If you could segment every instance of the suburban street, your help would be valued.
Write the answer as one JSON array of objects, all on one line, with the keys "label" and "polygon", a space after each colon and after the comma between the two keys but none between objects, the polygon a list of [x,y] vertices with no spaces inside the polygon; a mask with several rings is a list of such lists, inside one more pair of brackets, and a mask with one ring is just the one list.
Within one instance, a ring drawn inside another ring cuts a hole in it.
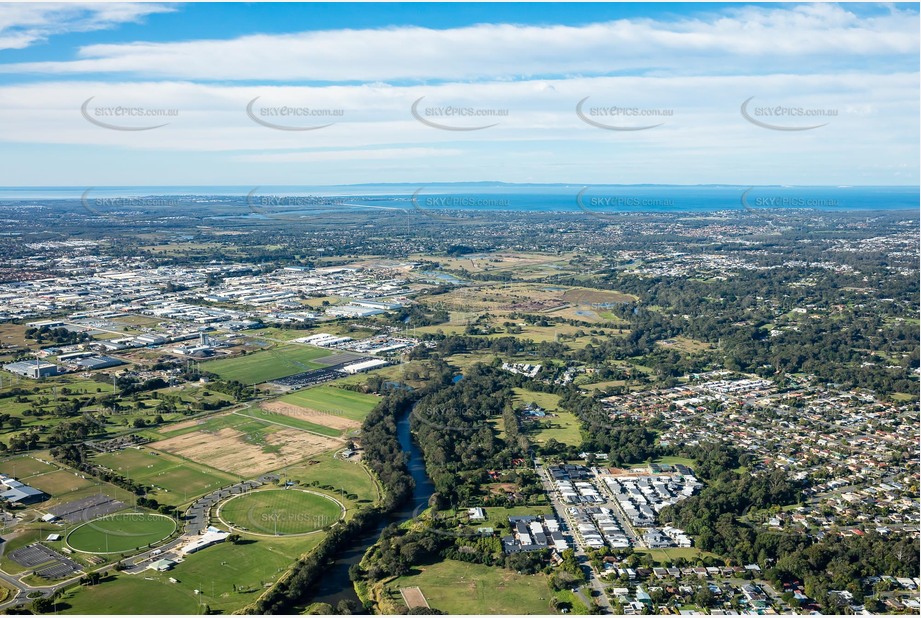
[{"label": "suburban street", "polygon": [[[612,614],[613,610],[604,590],[605,586],[590,563],[582,545],[582,541],[576,532],[576,529],[566,506],[561,502],[546,468],[539,464],[536,467],[544,484],[546,493],[550,497],[552,506],[563,531],[568,531],[574,545],[574,553],[588,580],[587,586],[591,587],[593,597],[603,614]],[[593,602],[580,589],[576,593],[577,597],[591,609]]]},{"label": "suburban street", "polygon": [[596,469],[594,473],[597,482],[596,484],[608,499],[604,506],[611,509],[633,546],[642,548],[646,546],[641,537],[634,528],[619,502],[614,498],[610,488],[606,483],[602,482]]}]

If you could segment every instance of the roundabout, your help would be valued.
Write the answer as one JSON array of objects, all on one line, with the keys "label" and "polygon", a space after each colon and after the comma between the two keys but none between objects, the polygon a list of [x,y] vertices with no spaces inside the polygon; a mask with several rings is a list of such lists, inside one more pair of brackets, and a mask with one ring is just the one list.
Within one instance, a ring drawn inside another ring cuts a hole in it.
[{"label": "roundabout", "polygon": [[316,533],[342,519],[345,514],[345,507],[337,500],[325,494],[309,490],[289,488],[253,491],[232,497],[219,506],[216,518],[229,529],[258,535],[277,536],[303,535]]}]

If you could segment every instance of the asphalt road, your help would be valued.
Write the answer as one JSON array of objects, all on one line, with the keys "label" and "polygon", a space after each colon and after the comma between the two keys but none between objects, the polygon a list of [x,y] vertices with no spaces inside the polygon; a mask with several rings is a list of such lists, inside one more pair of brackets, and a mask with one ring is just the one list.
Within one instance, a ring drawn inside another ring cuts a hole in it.
[{"label": "asphalt road", "polygon": [[[613,610],[604,589],[605,585],[599,578],[598,574],[592,566],[586,554],[566,506],[559,498],[552,481],[545,467],[540,466],[538,470],[545,487],[546,492],[551,499],[551,504],[562,527],[569,532],[575,546],[574,553],[576,558],[587,578],[586,586],[592,590],[593,598],[597,602],[602,614],[612,614]],[[580,588],[575,595],[591,609],[594,600],[588,598]]]}]

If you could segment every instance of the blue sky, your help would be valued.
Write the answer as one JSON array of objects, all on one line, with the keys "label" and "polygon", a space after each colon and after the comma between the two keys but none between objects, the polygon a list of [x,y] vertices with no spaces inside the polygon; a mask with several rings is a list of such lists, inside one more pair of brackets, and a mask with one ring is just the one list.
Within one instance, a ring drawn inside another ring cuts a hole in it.
[{"label": "blue sky", "polygon": [[872,185],[919,183],[919,21],[917,4],[253,4],[0,4],[0,185],[317,185],[386,182],[476,181],[594,183]]}]

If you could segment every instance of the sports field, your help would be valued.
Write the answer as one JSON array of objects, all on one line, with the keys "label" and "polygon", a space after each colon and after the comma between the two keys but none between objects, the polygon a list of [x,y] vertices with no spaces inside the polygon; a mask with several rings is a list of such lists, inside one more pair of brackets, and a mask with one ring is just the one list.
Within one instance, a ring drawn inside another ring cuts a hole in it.
[{"label": "sports field", "polygon": [[74,614],[145,614],[156,613],[162,615],[190,615],[200,613],[202,608],[197,595],[191,590],[182,590],[167,581],[168,574],[159,574],[154,578],[120,573],[100,585],[88,587],[78,586],[64,592],[62,598],[57,607],[59,613]]},{"label": "sports field", "polygon": [[374,501],[378,496],[378,489],[369,472],[360,464],[335,458],[332,453],[324,453],[315,456],[294,466],[290,466],[285,469],[287,478],[298,481],[303,485],[314,485],[320,487],[331,487],[338,500],[340,493],[356,495],[359,500]]},{"label": "sports field", "polygon": [[41,490],[52,496],[58,497],[64,494],[89,487],[95,486],[94,481],[69,470],[59,470],[53,472],[41,474],[29,478],[26,482],[31,486]]},{"label": "sports field", "polygon": [[311,361],[331,354],[329,350],[302,345],[283,345],[278,347],[233,358],[212,361],[203,364],[203,370],[217,374],[224,380],[234,380],[247,384],[260,383],[312,370],[324,366]]},{"label": "sports field", "polygon": [[76,528],[68,534],[66,541],[74,550],[90,553],[116,553],[141,548],[168,537],[176,528],[176,522],[170,517],[151,513],[137,513],[123,512],[106,516],[86,523]]},{"label": "sports field", "polygon": [[318,494],[295,489],[275,489],[251,492],[230,499],[220,507],[219,516],[226,524],[255,533],[279,535],[308,533],[320,530],[338,520],[342,513],[341,507],[333,500]]},{"label": "sports field", "polygon": [[97,455],[93,461],[138,482],[160,488],[157,492],[157,499],[162,502],[177,504],[239,480],[237,477],[145,447],[141,450],[133,448]]},{"label": "sports field", "polygon": [[[265,589],[264,584],[273,581],[283,574],[294,561],[319,543],[324,535],[320,534],[298,537],[248,537],[244,534],[245,546],[223,543],[185,557],[184,561],[165,573],[150,571],[137,575],[121,573],[112,574],[97,586],[77,586],[65,591],[57,606],[60,613],[73,614],[136,614],[187,615],[201,613],[205,604],[215,613],[230,614],[256,599]],[[151,599],[154,605],[138,601]],[[179,581],[175,583],[168,581],[171,577]]]},{"label": "sports field", "polygon": [[54,471],[56,467],[42,462],[28,455],[23,455],[8,459],[0,463],[0,473],[6,474],[14,477],[18,479],[22,479],[37,474]]}]

